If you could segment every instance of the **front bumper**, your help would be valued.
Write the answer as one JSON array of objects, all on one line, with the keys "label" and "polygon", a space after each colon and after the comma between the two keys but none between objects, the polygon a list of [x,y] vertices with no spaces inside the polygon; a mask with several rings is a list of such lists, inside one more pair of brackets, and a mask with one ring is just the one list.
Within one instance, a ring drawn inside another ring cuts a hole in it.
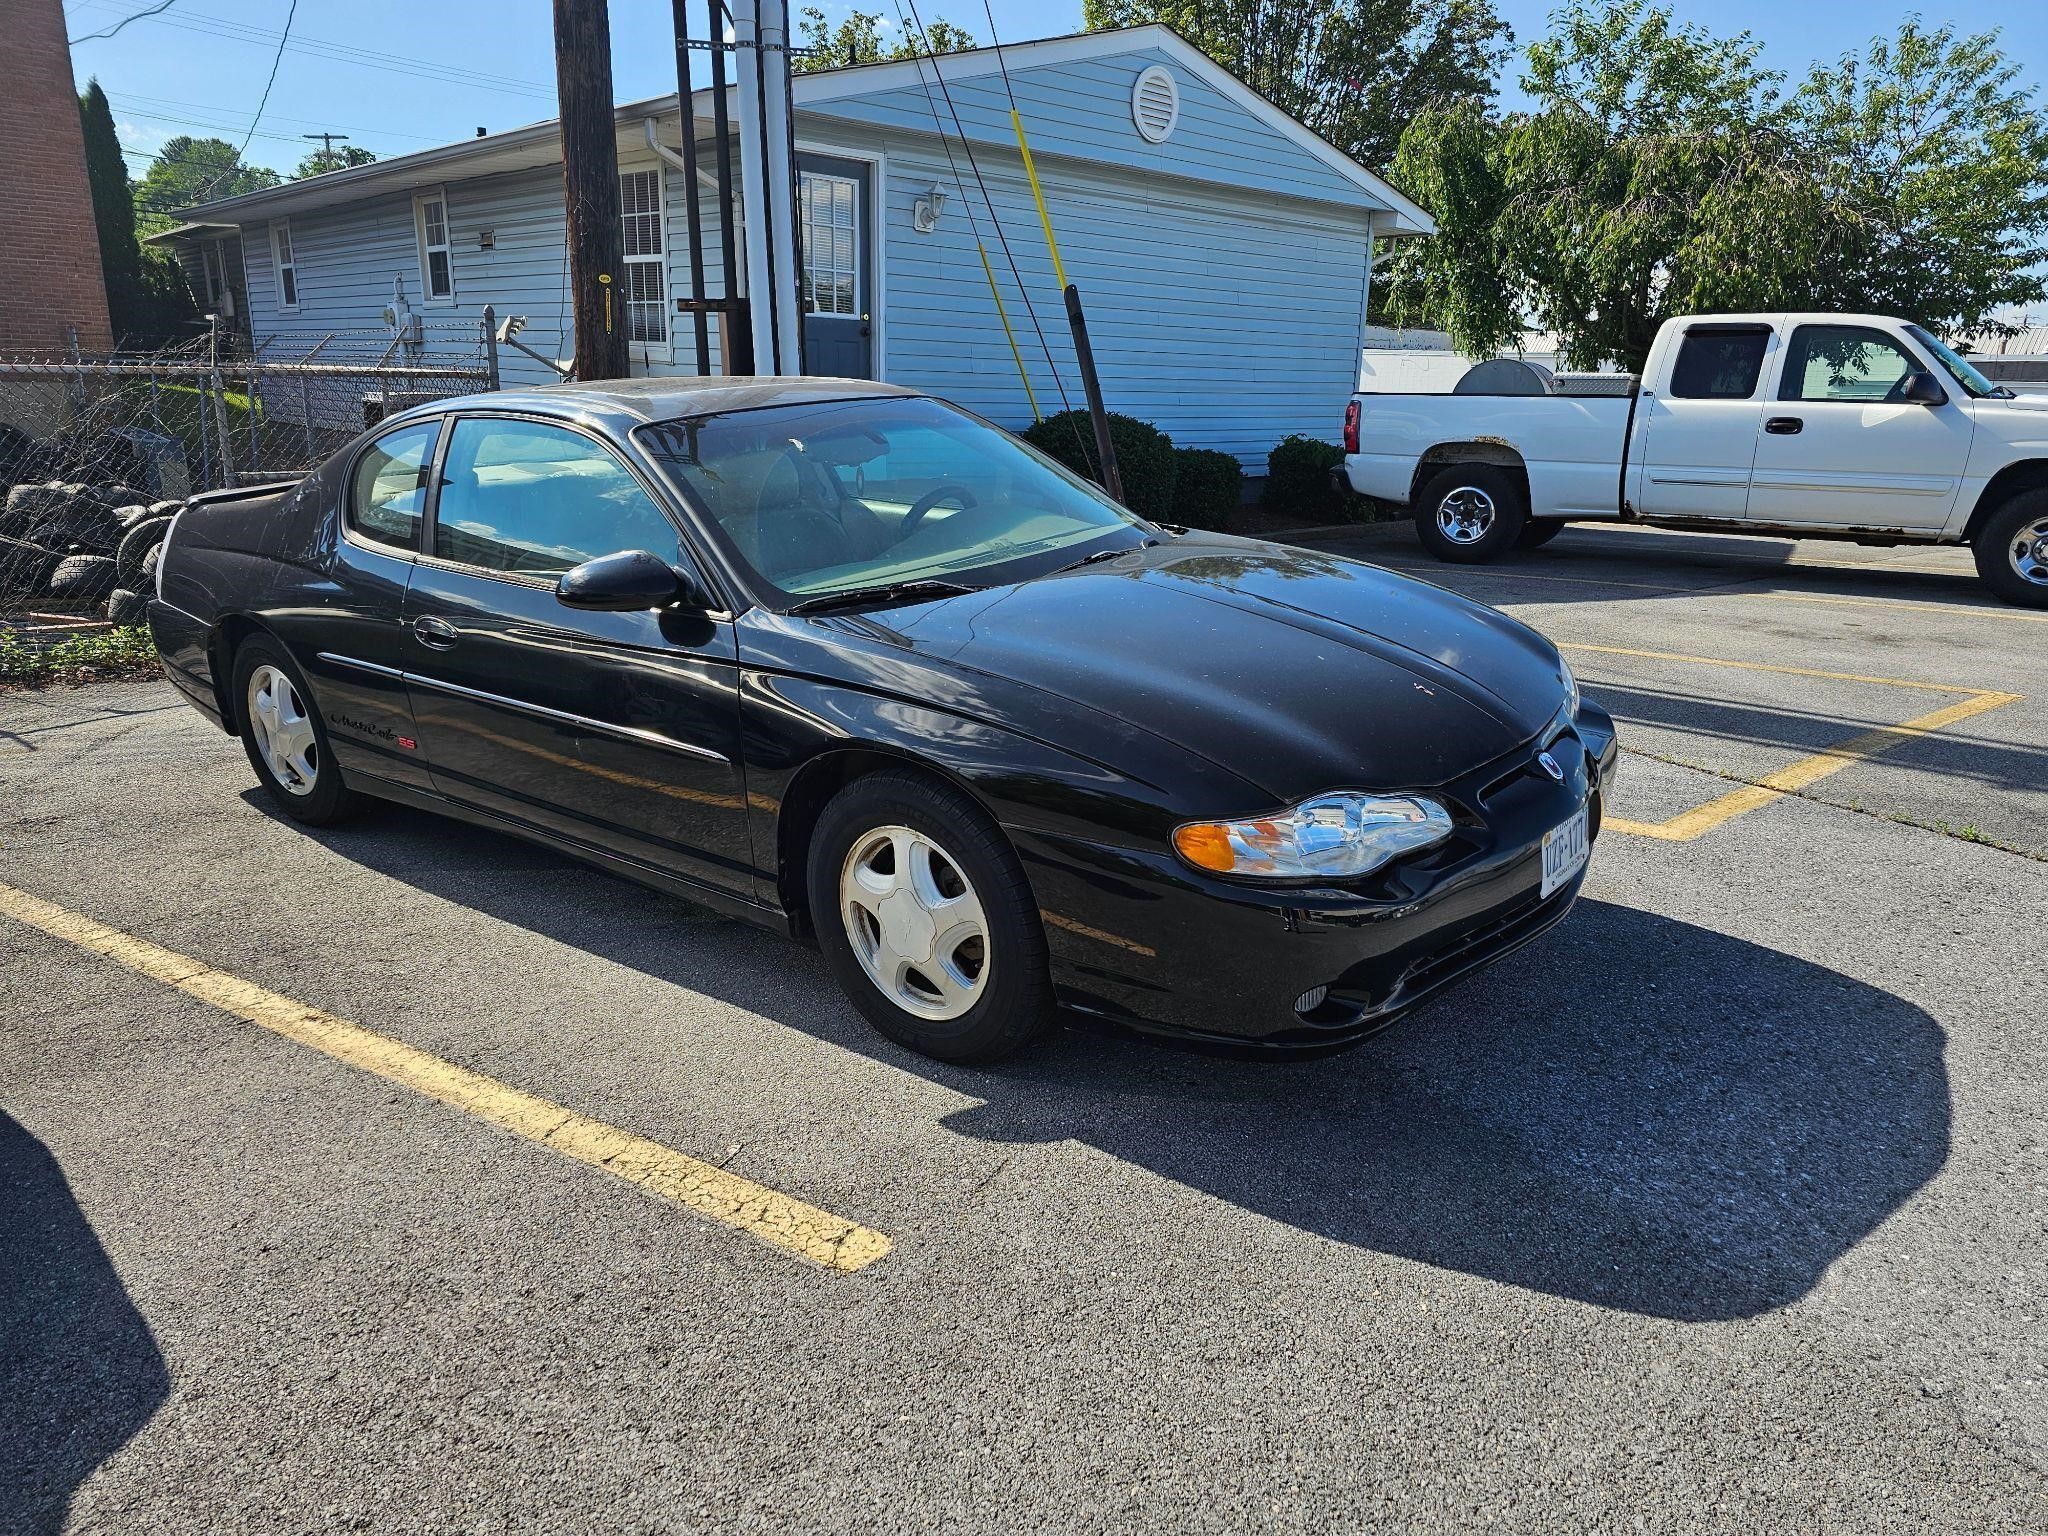
[{"label": "front bumper", "polygon": [[[1454,840],[1353,885],[1327,888],[1277,887],[1217,879],[1191,869],[1165,850],[1139,850],[1013,830],[1043,916],[1061,1003],[1139,1031],[1262,1053],[1322,1052],[1358,1042],[1458,980],[1510,953],[1562,921],[1576,897],[1584,871],[1546,898],[1541,896],[1541,837],[1585,803],[1595,839],[1618,759],[1611,718],[1589,703],[1573,722],[1443,787],[1459,824]],[[1561,784],[1536,769],[1536,753],[1547,748],[1565,770]]]}]

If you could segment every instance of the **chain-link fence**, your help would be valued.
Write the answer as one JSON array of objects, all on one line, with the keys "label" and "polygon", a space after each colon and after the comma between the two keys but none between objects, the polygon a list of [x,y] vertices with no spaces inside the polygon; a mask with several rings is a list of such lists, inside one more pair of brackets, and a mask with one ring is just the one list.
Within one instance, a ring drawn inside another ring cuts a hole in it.
[{"label": "chain-link fence", "polygon": [[153,353],[0,358],[0,622],[21,633],[41,633],[84,614],[103,612],[116,623],[138,622],[168,517],[190,494],[303,474],[382,417],[415,403],[496,388],[497,354],[488,312],[484,324],[432,328],[414,320],[399,330],[270,336],[254,346],[223,332]]}]

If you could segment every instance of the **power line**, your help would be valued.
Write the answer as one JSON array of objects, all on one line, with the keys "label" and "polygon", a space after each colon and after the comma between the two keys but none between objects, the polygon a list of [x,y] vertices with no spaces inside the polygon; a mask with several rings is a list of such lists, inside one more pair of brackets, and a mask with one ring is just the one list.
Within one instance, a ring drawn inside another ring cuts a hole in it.
[{"label": "power line", "polygon": [[83,42],[113,37],[132,22],[157,15],[168,9],[178,0],[161,0],[160,4],[124,17],[111,27],[99,32],[86,34],[76,38],[66,39],[69,47]]},{"label": "power line", "polygon": [[[298,0],[290,0],[287,16],[272,65],[248,131],[241,145],[236,151],[235,159],[239,163],[256,133],[280,67],[285,45],[288,40],[292,24],[295,17]],[[201,200],[232,173],[232,168],[225,170],[202,190]]]},{"label": "power line", "polygon": [[[115,103],[140,102],[159,108],[179,108],[211,114],[228,112],[232,110],[215,103],[197,103],[174,98],[164,98],[126,89],[107,93]],[[357,124],[342,125],[352,134],[365,134],[404,138],[424,142],[443,142],[434,136],[383,128],[373,128]],[[153,112],[138,108],[128,108],[129,115],[159,118],[168,121],[181,122],[194,121],[162,112]],[[313,119],[270,113],[270,121],[291,123],[328,122],[329,118]]]}]

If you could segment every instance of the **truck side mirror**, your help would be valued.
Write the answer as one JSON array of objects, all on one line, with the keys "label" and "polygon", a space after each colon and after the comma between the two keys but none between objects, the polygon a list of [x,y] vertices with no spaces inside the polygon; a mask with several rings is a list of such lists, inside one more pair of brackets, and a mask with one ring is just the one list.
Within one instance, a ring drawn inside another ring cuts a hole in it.
[{"label": "truck side mirror", "polygon": [[1904,376],[1898,386],[1898,399],[1903,403],[1911,403],[1931,407],[1945,405],[1948,399],[1947,392],[1931,374],[1922,370],[1915,370]]}]

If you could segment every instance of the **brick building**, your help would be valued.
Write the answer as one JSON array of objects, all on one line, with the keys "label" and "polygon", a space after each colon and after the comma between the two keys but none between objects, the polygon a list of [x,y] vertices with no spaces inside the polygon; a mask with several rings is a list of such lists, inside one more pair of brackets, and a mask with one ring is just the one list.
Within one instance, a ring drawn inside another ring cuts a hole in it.
[{"label": "brick building", "polygon": [[0,207],[6,210],[7,238],[0,241],[0,352],[47,351],[67,347],[74,326],[82,349],[103,350],[111,345],[110,324],[87,175],[78,107],[61,0],[0,0],[0,38],[5,38],[6,89],[0,92]]}]

